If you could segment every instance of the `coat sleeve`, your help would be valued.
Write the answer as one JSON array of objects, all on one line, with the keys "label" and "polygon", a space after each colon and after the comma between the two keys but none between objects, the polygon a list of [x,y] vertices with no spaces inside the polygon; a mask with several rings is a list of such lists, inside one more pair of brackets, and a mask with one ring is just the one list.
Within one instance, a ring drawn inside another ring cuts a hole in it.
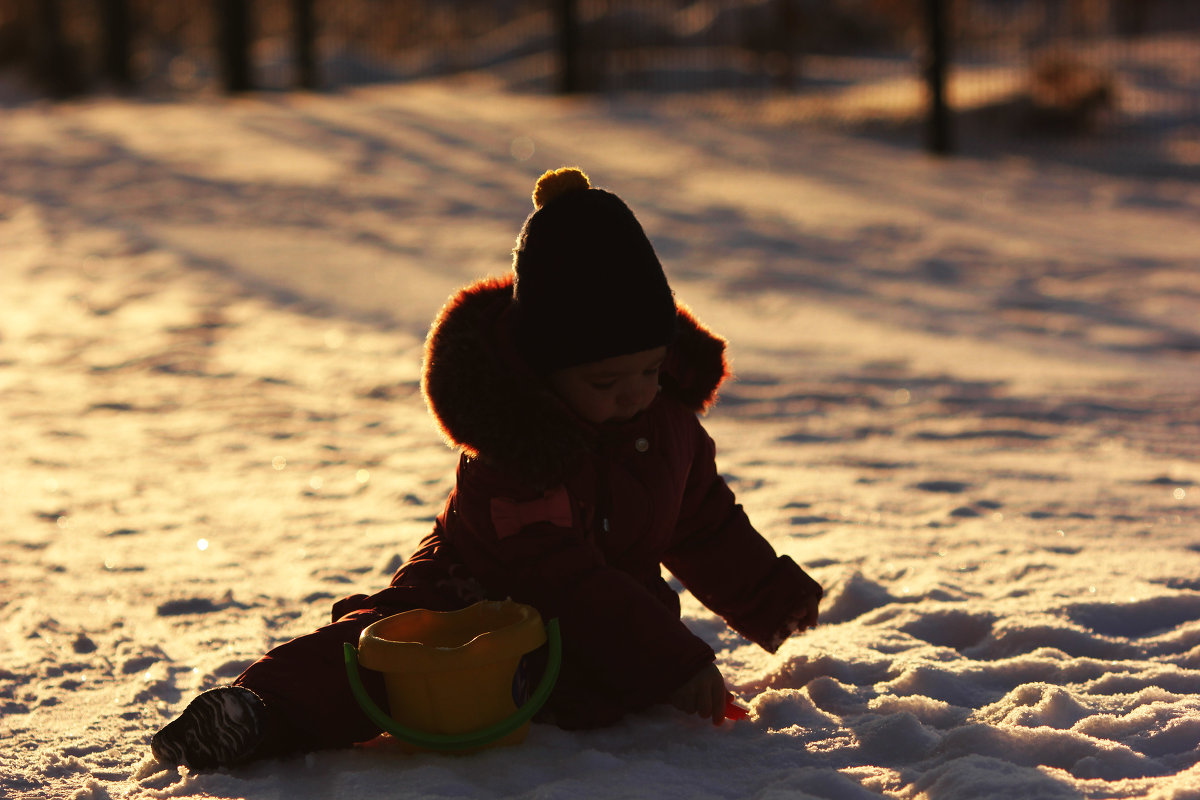
[{"label": "coat sleeve", "polygon": [[697,419],[695,423],[696,446],[673,543],[662,562],[706,607],[723,618],[737,632],[773,653],[796,629],[810,599],[822,597],[822,588],[789,557],[777,555],[771,545],[756,531],[715,466],[715,445]]},{"label": "coat sleeve", "polygon": [[687,629],[677,615],[630,575],[609,565],[581,523],[579,508],[574,508],[570,527],[532,520],[517,532],[499,536],[490,514],[490,500],[497,496],[524,501],[519,488],[507,485],[503,477],[482,464],[464,462],[460,467],[454,501],[448,507],[447,529],[454,531],[453,544],[468,570],[494,596],[507,596],[536,607],[545,619],[558,618],[564,642],[563,671],[552,703],[563,727],[586,727],[613,722],[627,712],[665,701],[672,691],[715,658],[711,648]]}]

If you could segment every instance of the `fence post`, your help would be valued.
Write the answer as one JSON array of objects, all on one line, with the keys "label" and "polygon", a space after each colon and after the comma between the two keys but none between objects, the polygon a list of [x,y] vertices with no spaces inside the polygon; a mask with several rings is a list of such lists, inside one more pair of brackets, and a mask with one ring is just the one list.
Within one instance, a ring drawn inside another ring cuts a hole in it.
[{"label": "fence post", "polygon": [[216,0],[218,21],[220,61],[222,69],[222,76],[226,92],[233,93],[248,91],[252,89],[249,52],[250,44],[250,8],[251,0]]},{"label": "fence post", "polygon": [[293,27],[297,75],[297,84],[301,89],[316,90],[318,83],[316,56],[316,20],[313,0],[293,0]]},{"label": "fence post", "polygon": [[575,0],[553,0],[558,32],[559,56],[559,92],[565,94],[573,93],[580,90],[579,79],[579,60]]},{"label": "fence post", "polygon": [[[796,88],[797,78],[796,70],[797,50],[797,39],[796,32],[799,28],[799,16],[792,0],[777,0],[775,21],[778,26],[775,35],[777,49],[775,57],[779,60],[772,72],[776,78],[779,88],[790,91]],[[773,55],[769,52],[768,59]]]},{"label": "fence post", "polygon": [[1122,37],[1135,37],[1144,35],[1147,31],[1151,3],[1147,0],[1126,0],[1118,3],[1115,11],[1117,31]]},{"label": "fence post", "polygon": [[950,112],[946,92],[946,79],[949,66],[947,18],[948,9],[945,0],[925,0],[927,39],[925,71],[929,102],[926,136],[926,147],[932,154],[947,156],[953,149]]},{"label": "fence post", "polygon": [[61,99],[80,93],[83,88],[83,80],[78,59],[67,43],[62,22],[62,15],[58,0],[40,0],[35,3],[36,15],[34,19],[35,31],[33,54],[34,70],[37,78],[53,97]]},{"label": "fence post", "polygon": [[131,34],[127,0],[100,0],[101,24],[104,31],[104,70],[108,79],[119,88],[126,89],[133,84],[130,66],[131,50]]}]

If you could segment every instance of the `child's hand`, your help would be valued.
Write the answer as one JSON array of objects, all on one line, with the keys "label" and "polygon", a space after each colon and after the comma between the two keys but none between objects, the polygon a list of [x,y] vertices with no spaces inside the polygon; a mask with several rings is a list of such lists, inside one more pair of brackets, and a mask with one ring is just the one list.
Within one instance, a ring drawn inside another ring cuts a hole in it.
[{"label": "child's hand", "polygon": [[671,694],[670,703],[683,712],[713,719],[713,723],[719,725],[725,718],[725,709],[727,693],[723,677],[715,664],[709,664]]}]

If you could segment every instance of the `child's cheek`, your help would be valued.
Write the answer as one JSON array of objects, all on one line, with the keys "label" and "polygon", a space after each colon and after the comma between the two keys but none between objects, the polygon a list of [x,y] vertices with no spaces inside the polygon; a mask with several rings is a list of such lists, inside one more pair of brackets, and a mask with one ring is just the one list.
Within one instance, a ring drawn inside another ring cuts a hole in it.
[{"label": "child's cheek", "polygon": [[616,406],[613,398],[603,393],[596,392],[583,399],[582,408],[578,409],[579,415],[591,423],[598,424],[607,421],[616,415]]}]

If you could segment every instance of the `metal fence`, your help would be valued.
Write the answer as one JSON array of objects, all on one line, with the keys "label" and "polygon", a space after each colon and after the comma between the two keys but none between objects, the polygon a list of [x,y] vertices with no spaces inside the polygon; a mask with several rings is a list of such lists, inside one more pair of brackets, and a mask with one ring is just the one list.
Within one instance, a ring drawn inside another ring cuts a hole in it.
[{"label": "metal fence", "polygon": [[[929,7],[941,5],[951,60],[946,92],[960,145],[1027,134],[1135,136],[1150,129],[1174,125],[1184,146],[1200,121],[1200,0],[213,0],[165,3],[158,0],[0,0],[0,68],[21,66],[45,92],[59,96],[116,86],[144,94],[211,92],[224,88],[282,90],[304,85],[329,89],[372,82],[397,82],[463,72],[484,73],[516,92],[725,92],[787,100],[792,118],[872,130],[920,129],[931,98],[922,72],[929,64]],[[241,36],[243,61],[228,53]]]}]

